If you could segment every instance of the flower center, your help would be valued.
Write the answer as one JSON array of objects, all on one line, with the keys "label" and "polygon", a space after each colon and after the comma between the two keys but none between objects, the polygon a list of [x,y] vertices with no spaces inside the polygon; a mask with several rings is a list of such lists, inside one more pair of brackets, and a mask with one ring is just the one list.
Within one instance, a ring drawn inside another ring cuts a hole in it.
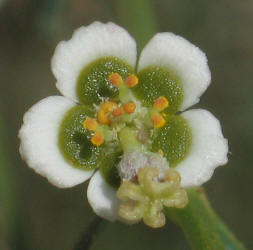
[{"label": "flower center", "polygon": [[[137,169],[129,172],[133,173],[130,179],[120,175],[129,171],[124,169],[128,164],[120,164],[121,161],[126,162],[133,157],[135,151],[143,162],[148,162],[148,166],[157,168],[160,163],[151,161],[150,152],[166,160],[170,167],[174,167],[183,160],[189,151],[191,143],[191,131],[185,119],[175,114],[182,100],[183,92],[180,80],[165,69],[153,66],[138,72],[138,76],[133,74],[134,70],[122,60],[112,57],[105,57],[92,62],[81,71],[76,87],[76,91],[80,104],[70,109],[65,115],[60,125],[58,141],[59,147],[64,159],[74,167],[86,170],[93,170],[98,168],[107,182],[114,187],[119,187],[120,181],[124,179],[130,180],[136,178]],[[142,168],[144,165],[139,164]]]},{"label": "flower center", "polygon": [[109,82],[119,90],[118,95],[118,99],[114,99],[104,98],[102,102],[99,106],[96,106],[96,112],[95,117],[87,117],[83,122],[83,128],[92,132],[91,142],[93,145],[98,147],[107,142],[111,142],[117,140],[121,145],[124,153],[138,149],[139,150],[146,148],[148,144],[145,147],[144,143],[148,142],[152,130],[154,129],[163,127],[166,123],[165,118],[165,114],[161,112],[169,106],[169,102],[166,97],[162,96],[158,97],[154,102],[153,107],[144,107],[135,97],[131,89],[138,85],[139,81],[138,77],[136,75],[132,74],[123,79],[121,75],[117,73],[111,73],[108,78]]}]

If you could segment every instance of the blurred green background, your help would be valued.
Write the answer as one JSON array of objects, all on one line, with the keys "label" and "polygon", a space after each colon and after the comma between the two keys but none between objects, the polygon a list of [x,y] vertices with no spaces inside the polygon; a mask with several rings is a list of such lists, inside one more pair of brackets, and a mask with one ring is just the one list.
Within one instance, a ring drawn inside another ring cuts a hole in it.
[{"label": "blurred green background", "polygon": [[[113,21],[127,28],[138,39],[141,48],[155,31],[172,31],[188,39],[206,52],[212,73],[212,83],[197,106],[210,110],[221,120],[224,134],[229,140],[230,150],[229,161],[227,165],[216,170],[212,179],[205,186],[213,207],[248,249],[253,249],[253,218],[252,179],[253,105],[252,97],[253,89],[253,0],[152,0],[135,0],[136,7],[122,7],[125,1],[129,3],[134,0],[0,0],[0,205],[0,249],[49,250],[68,250],[72,248],[89,222],[94,218],[94,214],[88,204],[86,196],[87,183],[68,189],[58,189],[49,184],[46,180],[29,169],[21,159],[18,152],[19,142],[17,136],[24,112],[33,104],[46,96],[59,94],[55,87],[55,80],[50,70],[50,60],[56,45],[60,40],[69,39],[74,29],[82,25],[87,25],[96,20],[105,21]],[[166,227],[158,230],[149,229],[141,224],[129,226],[118,223],[110,223],[91,248],[95,250],[133,249],[154,250],[183,250],[189,248],[180,229],[168,221]],[[155,24],[151,18],[147,21],[147,17],[156,19]]]}]

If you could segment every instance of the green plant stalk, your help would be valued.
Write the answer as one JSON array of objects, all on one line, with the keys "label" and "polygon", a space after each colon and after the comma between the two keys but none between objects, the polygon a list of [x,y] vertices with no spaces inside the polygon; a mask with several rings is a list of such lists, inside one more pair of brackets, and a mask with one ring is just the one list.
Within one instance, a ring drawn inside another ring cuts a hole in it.
[{"label": "green plant stalk", "polygon": [[90,249],[96,237],[106,228],[107,224],[107,222],[101,218],[96,216],[87,227],[79,241],[76,244],[73,249],[74,250],[86,250]]},{"label": "green plant stalk", "polygon": [[120,23],[122,25],[128,30],[129,30],[131,34],[137,41],[139,52],[143,48],[148,41],[156,32],[157,28],[156,19],[153,10],[152,1],[148,0],[115,0],[116,8]]},{"label": "green plant stalk", "polygon": [[244,247],[236,238],[214,211],[211,207],[208,201],[203,188],[198,188],[194,189],[190,189],[187,191],[189,199],[188,205],[183,209],[167,208],[165,211],[166,215],[173,221],[182,228],[187,239],[192,249],[197,250],[240,250],[245,249]]},{"label": "green plant stalk", "polygon": [[10,240],[13,228],[15,223],[14,222],[12,217],[15,210],[15,199],[13,194],[14,192],[13,184],[12,171],[8,157],[8,152],[7,152],[5,143],[6,141],[4,137],[4,133],[2,117],[0,117],[0,150],[1,154],[0,163],[0,213],[2,216],[0,217],[1,225],[2,229],[6,235],[6,237]]}]

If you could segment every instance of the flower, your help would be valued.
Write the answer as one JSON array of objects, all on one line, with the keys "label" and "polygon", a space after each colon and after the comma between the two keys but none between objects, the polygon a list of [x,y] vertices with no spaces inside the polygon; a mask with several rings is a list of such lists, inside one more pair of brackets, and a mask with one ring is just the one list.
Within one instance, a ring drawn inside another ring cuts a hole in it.
[{"label": "flower", "polygon": [[[131,200],[131,196],[125,187],[136,187],[142,193],[141,204],[154,209],[158,217],[146,216],[148,210],[144,209],[138,219],[143,218],[150,225],[162,225],[163,217],[161,210],[163,205],[183,207],[186,203],[175,203],[175,196],[178,200],[187,201],[186,193],[181,189],[201,185],[210,179],[215,168],[227,162],[228,145],[222,134],[219,121],[208,111],[201,109],[185,110],[197,102],[210,83],[211,77],[205,54],[198,48],[183,38],[172,33],[157,33],[142,51],[136,68],[137,51],[135,41],[124,29],[113,23],[104,24],[95,22],[88,26],[77,29],[70,40],[59,42],[52,59],[52,71],[57,80],[56,86],[63,96],[51,96],[42,100],[30,108],[24,116],[24,121],[19,133],[21,155],[28,165],[54,185],[61,188],[72,187],[91,178],[87,191],[88,201],[96,214],[106,219],[113,221],[119,218],[118,211],[125,221],[129,218],[124,212],[126,198]],[[177,182],[167,198],[166,202],[161,200],[160,194],[154,195],[142,187],[142,175],[154,173],[147,183],[153,187],[161,185],[166,187],[171,185],[168,169],[179,174],[180,178],[175,177]],[[158,206],[149,205],[154,201]],[[131,208],[135,209],[136,200]],[[120,206],[120,198],[123,202]],[[126,196],[122,195],[123,190]]]}]

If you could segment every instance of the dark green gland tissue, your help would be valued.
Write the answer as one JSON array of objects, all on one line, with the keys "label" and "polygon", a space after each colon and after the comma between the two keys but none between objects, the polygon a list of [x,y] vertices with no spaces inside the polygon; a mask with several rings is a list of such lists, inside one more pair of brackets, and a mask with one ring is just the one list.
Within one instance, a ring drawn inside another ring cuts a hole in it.
[{"label": "dark green gland tissue", "polygon": [[80,103],[89,105],[98,104],[101,102],[101,98],[106,97],[117,98],[118,93],[118,89],[111,84],[108,79],[108,76],[113,73],[118,73],[124,78],[128,76],[129,74],[133,73],[133,69],[128,64],[121,60],[117,58],[113,57],[105,57],[94,61],[84,68],[80,74],[78,79],[77,86],[77,90],[76,88],[78,98]]},{"label": "dark green gland tissue", "polygon": [[183,100],[183,89],[179,78],[178,78],[171,72],[167,70],[160,67],[152,66],[143,70],[138,73],[139,83],[134,89],[134,92],[137,97],[144,102],[142,103],[147,106],[152,106],[155,100],[160,96],[164,96],[168,99],[169,103],[169,107],[164,110],[165,113],[173,114],[177,112]]},{"label": "dark green gland tissue", "polygon": [[66,161],[70,163],[71,165],[81,169],[90,170],[97,168],[102,160],[103,156],[102,152],[104,147],[97,147],[93,145],[90,141],[91,135],[90,131],[83,128],[83,121],[89,116],[93,116],[94,112],[90,107],[84,106],[76,106],[68,111],[65,116],[60,126],[59,135],[59,147]]},{"label": "dark green gland tissue", "polygon": [[118,188],[120,184],[121,180],[116,167],[120,161],[121,160],[122,152],[117,152],[117,149],[115,149],[114,152],[109,152],[112,150],[108,150],[104,155],[104,159],[100,165],[100,171],[102,175],[108,184],[109,184],[113,187]]},{"label": "dark green gland tissue", "polygon": [[192,140],[192,135],[191,130],[186,120],[181,116],[177,116],[173,115],[168,117],[167,121],[165,126],[159,129],[155,130],[153,137],[152,151],[157,153],[160,149],[168,160],[170,167],[174,167],[183,160],[184,160],[188,153],[190,149]]}]

